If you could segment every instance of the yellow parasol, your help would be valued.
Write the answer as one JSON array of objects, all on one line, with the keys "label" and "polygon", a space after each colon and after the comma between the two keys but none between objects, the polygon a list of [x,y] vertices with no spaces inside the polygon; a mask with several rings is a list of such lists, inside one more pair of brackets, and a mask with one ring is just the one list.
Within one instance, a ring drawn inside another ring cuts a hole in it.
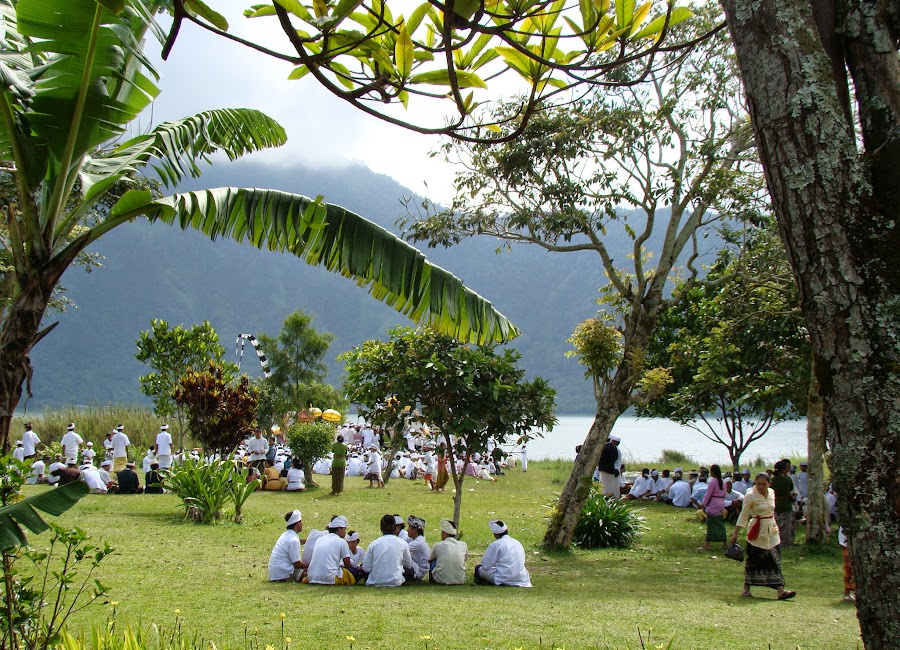
[{"label": "yellow parasol", "polygon": [[338,422],[342,420],[342,415],[337,411],[333,409],[328,409],[321,413],[322,419],[331,422]]}]

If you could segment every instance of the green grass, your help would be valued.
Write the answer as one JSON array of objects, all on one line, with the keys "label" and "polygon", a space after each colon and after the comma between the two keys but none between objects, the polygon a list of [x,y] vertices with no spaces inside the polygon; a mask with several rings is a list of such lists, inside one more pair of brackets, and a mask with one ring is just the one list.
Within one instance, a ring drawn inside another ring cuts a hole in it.
[{"label": "green grass", "polygon": [[[414,514],[426,518],[428,543],[438,541],[437,522],[452,512],[452,494],[432,494],[419,484],[393,479],[384,490],[366,490],[361,479],[347,479],[347,490],[341,497],[326,497],[327,488],[302,494],[256,493],[245,505],[243,526],[225,522],[214,527],[181,522],[175,496],[88,496],[58,520],[65,525],[78,525],[117,549],[101,566],[99,578],[113,588],[108,599],[118,601],[116,616],[134,623],[172,625],[179,608],[184,631],[215,642],[218,648],[245,648],[245,636],[281,649],[280,612],[286,613],[284,632],[294,640],[291,649],[336,648],[362,648],[424,648],[445,650],[451,648],[639,648],[638,630],[652,637],[647,649],[674,640],[673,648],[788,648],[843,649],[860,647],[855,608],[842,603],[841,557],[836,544],[812,554],[801,544],[783,552],[787,587],[800,593],[793,602],[775,602],[774,591],[755,588],[756,599],[741,598],[742,566],[717,553],[697,553],[705,531],[691,512],[653,504],[643,510],[649,529],[634,549],[544,553],[538,549],[545,528],[544,506],[561,487],[571,464],[554,461],[530,463],[527,475],[514,470],[494,484],[466,480],[461,529],[472,553],[480,554],[492,539],[486,521],[501,517],[526,548],[534,588],[441,587],[427,584],[388,590],[362,587],[338,588],[266,583],[266,564],[272,546],[283,529],[283,514],[295,507],[302,510],[306,529],[320,528],[332,514],[345,514],[368,546],[376,534],[379,517],[386,513]],[[91,607],[72,621],[73,632],[88,632],[92,621],[103,623],[113,612],[108,604]],[[31,542],[39,546],[43,537],[34,535]],[[46,488],[28,487],[28,495]]]}]

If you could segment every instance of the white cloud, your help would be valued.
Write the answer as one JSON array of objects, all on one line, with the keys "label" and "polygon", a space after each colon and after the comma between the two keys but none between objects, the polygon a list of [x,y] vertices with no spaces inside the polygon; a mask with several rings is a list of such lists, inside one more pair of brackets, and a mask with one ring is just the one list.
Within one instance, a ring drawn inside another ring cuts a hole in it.
[{"label": "white cloud", "polygon": [[[288,144],[280,150],[256,154],[253,159],[275,164],[299,162],[310,165],[341,167],[358,161],[378,172],[391,176],[416,192],[424,193],[426,182],[432,196],[444,200],[450,199],[453,168],[427,155],[441,143],[438,137],[417,134],[367,115],[333,96],[310,76],[298,81],[286,80],[292,66],[185,22],[168,60],[160,61],[155,41],[149,45],[159,72],[162,92],[143,121],[144,126],[214,108],[227,107],[247,107],[262,110],[280,122],[288,132]],[[246,19],[241,12],[252,3],[248,0],[222,0],[214,5],[229,20],[231,33],[287,53],[287,40],[273,18]],[[410,114],[414,119],[441,118],[423,107]]]}]

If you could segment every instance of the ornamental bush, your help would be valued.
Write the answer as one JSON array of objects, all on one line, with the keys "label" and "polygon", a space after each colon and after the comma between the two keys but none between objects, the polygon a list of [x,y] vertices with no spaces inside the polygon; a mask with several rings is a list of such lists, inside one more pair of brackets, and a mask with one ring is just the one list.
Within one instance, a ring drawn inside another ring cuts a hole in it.
[{"label": "ornamental bush", "polygon": [[628,502],[604,498],[602,490],[594,484],[583,507],[573,538],[573,543],[580,548],[586,549],[601,548],[629,548],[645,530],[644,517],[638,514]]},{"label": "ornamental bush", "polygon": [[311,467],[315,460],[328,454],[335,440],[336,424],[321,420],[307,423],[298,422],[290,426],[287,432],[287,443],[294,457],[300,459],[303,464],[309,486],[314,484],[312,477]]}]

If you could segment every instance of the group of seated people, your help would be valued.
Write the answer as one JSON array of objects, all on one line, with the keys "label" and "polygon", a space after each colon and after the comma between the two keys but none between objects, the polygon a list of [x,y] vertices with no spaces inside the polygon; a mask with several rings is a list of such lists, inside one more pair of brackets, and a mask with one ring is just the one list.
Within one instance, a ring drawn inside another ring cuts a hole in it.
[{"label": "group of seated people", "polygon": [[[305,539],[299,538],[303,528],[302,515],[298,509],[285,514],[286,530],[278,539],[270,555],[268,566],[268,580],[278,582],[293,581],[318,585],[357,585],[395,587],[423,581],[446,585],[460,585],[466,582],[467,545],[459,540],[456,523],[446,518],[440,521],[440,541],[429,547],[425,537],[426,522],[421,518],[410,514],[405,521],[398,515],[385,514],[379,521],[381,536],[371,542],[367,549],[360,546],[360,536],[357,531],[349,530],[346,516],[333,516],[324,530],[312,530]],[[496,540],[486,548],[481,563],[475,567],[475,584],[531,587],[530,577],[525,565],[525,553],[521,543],[509,536],[507,526],[501,521],[492,521],[488,524]]]},{"label": "group of seated people", "polygon": [[26,478],[26,484],[45,484],[62,486],[79,480],[86,483],[92,494],[164,494],[163,477],[159,463],[153,462],[144,470],[143,485],[132,461],[125,462],[125,468],[117,472],[112,471],[113,462],[108,459],[101,460],[99,468],[90,460],[82,460],[81,464],[70,458],[66,459],[62,454],[57,454],[52,462],[48,453],[33,461],[31,474]]}]

